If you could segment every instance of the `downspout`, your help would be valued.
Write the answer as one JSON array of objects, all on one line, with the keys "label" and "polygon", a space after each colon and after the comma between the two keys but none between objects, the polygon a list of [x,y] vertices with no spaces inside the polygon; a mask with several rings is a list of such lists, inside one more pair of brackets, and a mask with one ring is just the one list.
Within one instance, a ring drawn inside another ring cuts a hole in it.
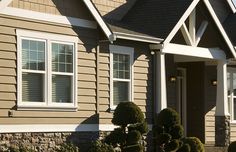
[{"label": "downspout", "polygon": [[99,67],[100,67],[99,64],[100,48],[100,46],[98,43],[97,47],[96,60],[97,58],[96,63],[96,67],[97,65],[96,72],[96,81],[97,79],[96,84],[96,95],[97,93],[96,98],[96,102],[97,100],[96,105],[96,113],[99,114],[100,109],[99,98],[100,100],[99,91],[99,85],[100,87],[99,82],[100,82]]}]

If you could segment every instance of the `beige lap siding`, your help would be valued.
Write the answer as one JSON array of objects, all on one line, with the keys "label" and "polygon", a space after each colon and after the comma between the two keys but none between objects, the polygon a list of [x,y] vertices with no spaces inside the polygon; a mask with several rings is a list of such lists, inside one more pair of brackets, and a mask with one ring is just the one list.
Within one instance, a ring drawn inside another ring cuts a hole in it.
[{"label": "beige lap siding", "polygon": [[[41,22],[26,20],[21,19],[7,16],[0,15],[0,124],[78,124],[86,121],[86,123],[97,123],[93,116],[95,115],[96,111],[96,54],[97,34],[97,30],[93,30],[89,29],[76,27],[72,28],[68,26],[50,24],[45,22]],[[77,91],[78,93],[78,112],[47,111],[32,111],[34,110],[26,111],[21,111],[16,109],[17,96],[17,92],[16,84],[17,86],[16,55],[16,29],[20,29],[37,31],[42,32],[49,32],[53,34],[59,34],[73,36],[79,36],[79,41],[77,47],[77,63],[78,71],[77,69],[78,85]],[[9,118],[8,113],[10,109],[13,113],[13,116]]]},{"label": "beige lap siding", "polygon": [[[152,91],[152,57],[149,50],[147,49],[145,44],[142,45],[144,46],[134,44],[130,42],[125,42],[123,43],[116,44],[125,46],[134,47],[134,79],[133,83],[134,87],[133,95],[134,100],[133,102],[139,106],[144,113],[146,118],[147,118],[148,123],[151,124],[152,122],[152,111],[153,106],[152,105],[153,101],[152,96],[153,96]],[[104,44],[100,47],[99,64],[99,103],[100,123],[103,124],[111,124],[111,121],[113,114],[109,109],[110,105],[110,87],[109,83],[113,83],[108,81],[110,81],[110,69],[109,64],[110,60],[109,55],[108,44],[104,45]]]},{"label": "beige lap siding", "polygon": [[215,106],[214,108],[210,110],[210,111],[205,114],[205,144],[214,145],[215,143]]},{"label": "beige lap siding", "polygon": [[82,0],[55,0],[57,1],[51,0],[13,0],[9,5],[9,7],[19,8],[22,9],[34,11],[38,12],[51,14],[56,15],[60,15],[74,17],[79,18],[92,20],[92,16],[89,14],[87,9]]}]

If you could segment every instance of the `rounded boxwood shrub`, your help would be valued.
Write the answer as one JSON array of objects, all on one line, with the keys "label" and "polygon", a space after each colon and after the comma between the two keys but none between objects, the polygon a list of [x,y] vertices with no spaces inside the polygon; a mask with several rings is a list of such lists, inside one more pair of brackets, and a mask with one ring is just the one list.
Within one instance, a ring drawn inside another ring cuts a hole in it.
[{"label": "rounded boxwood shrub", "polygon": [[191,152],[191,148],[189,144],[184,144],[184,145],[180,147],[177,151],[178,152]]},{"label": "rounded boxwood shrub", "polygon": [[178,139],[182,138],[184,134],[184,130],[182,126],[178,124],[176,125],[175,125],[171,128],[170,133],[172,135],[172,139]]},{"label": "rounded boxwood shrub", "polygon": [[179,147],[179,141],[177,140],[173,140],[165,146],[165,151],[167,152],[176,151]]},{"label": "rounded boxwood shrub", "polygon": [[204,152],[205,150],[204,151],[204,146],[200,140],[196,137],[187,137],[183,139],[183,143],[186,144],[188,144],[190,146],[191,152]]},{"label": "rounded boxwood shrub", "polygon": [[174,110],[170,108],[165,108],[167,109],[164,109],[158,114],[157,119],[157,124],[160,126],[165,126],[163,127],[167,130],[165,131],[169,131],[169,129],[173,126],[177,124],[180,124],[180,119],[178,113]]},{"label": "rounded boxwood shrub", "polygon": [[127,137],[127,143],[128,145],[137,144],[142,138],[142,136],[140,132],[136,130],[131,130],[133,131],[128,132]]},{"label": "rounded boxwood shrub", "polygon": [[128,131],[136,130],[140,132],[142,134],[144,134],[148,132],[148,127],[147,122],[143,122],[143,123],[132,124],[128,126]]},{"label": "rounded boxwood shrub", "polygon": [[144,122],[144,116],[140,108],[132,102],[123,102],[119,103],[114,112],[112,122],[114,125],[123,126],[127,126],[129,124],[133,124],[140,123]]},{"label": "rounded boxwood shrub", "polygon": [[231,143],[228,148],[228,152],[236,152],[236,141],[235,141]]},{"label": "rounded boxwood shrub", "polygon": [[105,143],[114,145],[115,146],[117,144],[125,144],[126,140],[126,136],[128,136],[124,133],[122,128],[115,128],[114,131],[112,131],[109,135],[105,137]]},{"label": "rounded boxwood shrub", "polygon": [[121,152],[143,152],[144,150],[143,146],[139,144],[135,144],[137,145],[132,145],[124,147],[123,151]]}]

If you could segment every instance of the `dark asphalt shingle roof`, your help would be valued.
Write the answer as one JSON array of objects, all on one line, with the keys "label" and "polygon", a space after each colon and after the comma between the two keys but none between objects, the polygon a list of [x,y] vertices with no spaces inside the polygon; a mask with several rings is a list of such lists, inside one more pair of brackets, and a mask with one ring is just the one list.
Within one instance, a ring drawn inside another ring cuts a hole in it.
[{"label": "dark asphalt shingle roof", "polygon": [[234,46],[236,46],[236,14],[232,14],[228,16],[223,25],[226,32]]},{"label": "dark asphalt shingle roof", "polygon": [[192,2],[194,0],[137,0],[137,1],[134,5],[123,18],[121,21],[117,22],[112,22],[108,24],[113,25],[111,29],[116,32],[119,32],[136,33],[144,35],[147,35],[158,38],[165,39],[180,19]]}]

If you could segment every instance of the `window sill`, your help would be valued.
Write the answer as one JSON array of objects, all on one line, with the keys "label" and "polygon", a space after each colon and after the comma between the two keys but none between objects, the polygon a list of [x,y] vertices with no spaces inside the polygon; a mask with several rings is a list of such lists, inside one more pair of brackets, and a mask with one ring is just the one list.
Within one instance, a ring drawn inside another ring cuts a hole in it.
[{"label": "window sill", "polygon": [[71,112],[75,112],[77,111],[77,107],[62,107],[50,106],[52,107],[48,106],[30,106],[22,105],[18,105],[17,108],[17,110],[28,111],[60,111]]}]

